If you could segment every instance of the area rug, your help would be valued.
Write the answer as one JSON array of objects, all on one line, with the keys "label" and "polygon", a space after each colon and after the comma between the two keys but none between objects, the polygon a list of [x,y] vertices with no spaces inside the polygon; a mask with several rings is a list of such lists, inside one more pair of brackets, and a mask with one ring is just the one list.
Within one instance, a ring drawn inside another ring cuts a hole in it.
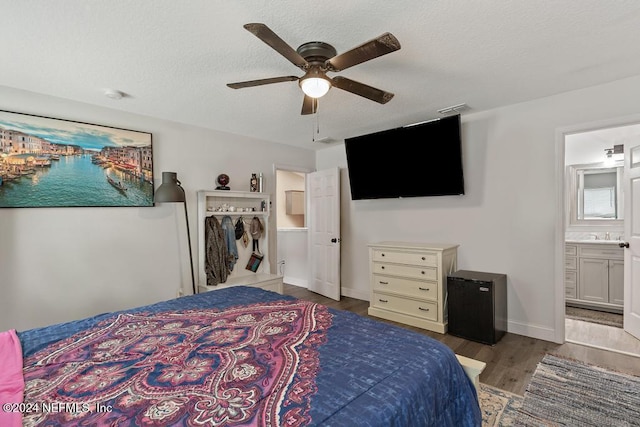
[{"label": "area rug", "polygon": [[610,326],[621,328],[623,327],[623,315],[614,313],[611,313],[594,310],[590,310],[574,307],[566,307],[565,315],[567,318]]},{"label": "area rug", "polygon": [[515,425],[515,420],[522,403],[523,397],[491,386],[480,383],[480,387],[478,395],[482,414],[482,427],[505,427]]},{"label": "area rug", "polygon": [[598,426],[640,426],[640,377],[623,374],[580,362],[546,354],[538,365],[526,390],[515,424],[519,426]]}]

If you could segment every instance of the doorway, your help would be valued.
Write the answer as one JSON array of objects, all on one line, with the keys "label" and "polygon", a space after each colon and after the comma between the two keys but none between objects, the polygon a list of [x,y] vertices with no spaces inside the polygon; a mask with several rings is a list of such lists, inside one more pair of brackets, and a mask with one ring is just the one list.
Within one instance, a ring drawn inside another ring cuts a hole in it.
[{"label": "doorway", "polygon": [[306,182],[306,175],[313,170],[283,165],[274,165],[274,174],[276,181],[275,189],[277,244],[277,258],[278,274],[283,275],[283,283],[308,288],[308,234],[306,208],[307,204],[305,192]]},{"label": "doorway", "polygon": [[[340,172],[339,168],[316,171],[274,165],[274,174],[276,181],[276,214],[295,215],[304,215],[304,219],[292,222],[288,219],[278,224],[277,250],[279,273],[283,275],[284,283],[305,287],[309,290],[336,300],[340,300]],[[292,196],[297,197],[303,190],[304,208],[298,207],[293,214],[295,201]],[[287,199],[289,199],[289,214],[287,214]],[[296,184],[287,184],[288,180],[293,180]]]},{"label": "doorway", "polygon": [[563,281],[564,328],[566,341],[640,357],[640,341],[624,331],[621,324],[623,308],[624,284],[624,251],[618,246],[624,239],[624,222],[623,161],[624,155],[623,144],[626,139],[640,137],[640,124],[629,124],[572,132],[563,134],[564,171],[563,218],[564,258],[560,265],[564,266]]}]

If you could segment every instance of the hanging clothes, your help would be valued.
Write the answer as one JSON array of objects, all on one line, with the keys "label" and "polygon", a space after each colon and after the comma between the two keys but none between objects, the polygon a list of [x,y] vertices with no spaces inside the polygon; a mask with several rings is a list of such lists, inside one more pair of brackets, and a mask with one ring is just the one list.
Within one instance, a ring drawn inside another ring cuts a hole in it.
[{"label": "hanging clothes", "polygon": [[236,240],[240,240],[245,232],[244,227],[244,219],[241,215],[236,221],[235,226],[235,238]]},{"label": "hanging clothes", "polygon": [[259,254],[261,253],[259,249],[259,240],[264,230],[264,226],[258,217],[254,216],[251,222],[250,227],[250,233],[253,240],[253,251]]},{"label": "hanging clothes", "polygon": [[205,269],[207,280],[207,285],[212,286],[226,282],[227,278],[230,273],[227,262],[229,256],[225,240],[224,231],[218,219],[214,216],[210,216],[205,219]]},{"label": "hanging clothes", "polygon": [[247,227],[245,227],[245,221],[244,217],[240,216],[236,221],[235,226],[235,236],[236,240],[240,240],[245,248],[247,248],[249,240],[247,231]]},{"label": "hanging clothes", "polygon": [[246,230],[246,228],[242,236],[242,243],[245,248],[249,247],[248,246],[249,240],[248,234]]},{"label": "hanging clothes", "polygon": [[235,226],[231,217],[226,215],[222,218],[222,222],[221,226],[224,232],[224,237],[228,255],[226,260],[229,271],[233,271],[235,265],[237,261],[239,256],[237,247],[236,243],[235,232]]}]

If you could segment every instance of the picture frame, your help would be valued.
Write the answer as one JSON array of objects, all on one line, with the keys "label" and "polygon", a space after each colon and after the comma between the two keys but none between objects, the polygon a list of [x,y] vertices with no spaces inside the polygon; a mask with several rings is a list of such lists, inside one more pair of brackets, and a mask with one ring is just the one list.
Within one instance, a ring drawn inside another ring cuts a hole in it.
[{"label": "picture frame", "polygon": [[83,122],[0,110],[0,208],[69,207],[154,207],[153,156],[152,137],[151,133]]}]

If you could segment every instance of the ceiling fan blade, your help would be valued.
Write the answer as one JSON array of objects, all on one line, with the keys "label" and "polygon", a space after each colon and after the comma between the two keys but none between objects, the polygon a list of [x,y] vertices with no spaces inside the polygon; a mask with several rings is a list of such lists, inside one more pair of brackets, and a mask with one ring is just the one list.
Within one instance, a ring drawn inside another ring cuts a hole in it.
[{"label": "ceiling fan blade", "polygon": [[282,77],[268,78],[264,79],[254,80],[227,84],[228,87],[235,89],[257,86],[275,83],[285,82],[298,80],[299,78],[295,76],[284,76]]},{"label": "ceiling fan blade", "polygon": [[317,112],[318,102],[316,98],[308,97],[310,96],[305,95],[303,101],[302,109],[301,114],[304,115],[313,114]]},{"label": "ceiling fan blade", "polygon": [[332,79],[333,86],[338,88],[369,99],[384,105],[394,97],[394,94],[364,84],[341,76],[337,76]]},{"label": "ceiling fan blade", "polygon": [[399,41],[392,34],[387,32],[378,37],[348,51],[329,59],[325,64],[333,71],[340,71],[361,63],[375,58],[395,51],[401,48]]},{"label": "ceiling fan blade", "polygon": [[283,40],[268,27],[264,24],[260,23],[250,23],[244,25],[244,28],[253,34],[275,50],[296,66],[303,69],[307,67],[308,63],[300,54]]}]

